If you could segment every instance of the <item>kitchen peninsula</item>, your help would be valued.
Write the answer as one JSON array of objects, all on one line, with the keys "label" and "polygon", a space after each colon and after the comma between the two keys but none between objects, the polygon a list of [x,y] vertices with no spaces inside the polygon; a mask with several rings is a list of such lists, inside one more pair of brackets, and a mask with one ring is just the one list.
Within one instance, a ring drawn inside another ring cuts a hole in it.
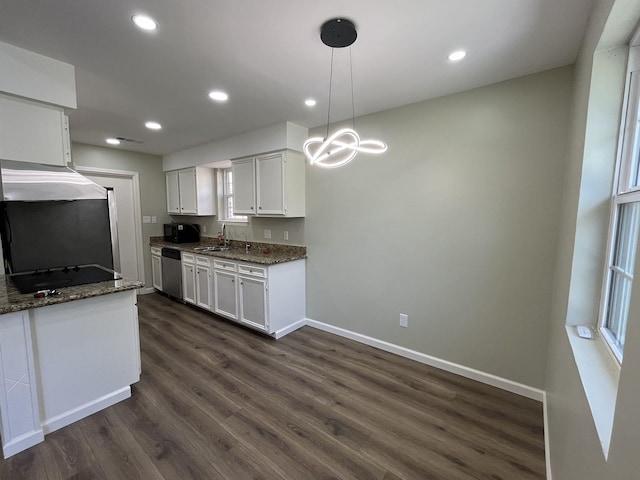
[{"label": "kitchen peninsula", "polygon": [[0,373],[2,381],[0,385],[0,434],[5,459],[44,440],[45,435],[131,396],[130,384],[140,381],[140,358],[136,296],[136,289],[143,286],[142,282],[124,279],[101,282],[59,289],[60,294],[36,299],[32,294],[20,294],[10,276],[0,277]]}]

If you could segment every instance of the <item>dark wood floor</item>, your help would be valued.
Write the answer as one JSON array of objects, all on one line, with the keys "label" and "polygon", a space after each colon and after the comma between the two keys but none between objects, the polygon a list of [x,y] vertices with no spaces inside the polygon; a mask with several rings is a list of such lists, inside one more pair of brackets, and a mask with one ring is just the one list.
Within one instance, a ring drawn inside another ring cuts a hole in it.
[{"label": "dark wood floor", "polygon": [[155,294],[138,297],[143,370],[142,380],[134,386],[132,398],[47,436],[44,442],[7,460],[0,460],[0,479],[145,479],[220,479],[233,480],[256,479],[313,480],[318,479],[388,480],[545,479],[542,407],[539,403],[307,327],[276,341]]}]

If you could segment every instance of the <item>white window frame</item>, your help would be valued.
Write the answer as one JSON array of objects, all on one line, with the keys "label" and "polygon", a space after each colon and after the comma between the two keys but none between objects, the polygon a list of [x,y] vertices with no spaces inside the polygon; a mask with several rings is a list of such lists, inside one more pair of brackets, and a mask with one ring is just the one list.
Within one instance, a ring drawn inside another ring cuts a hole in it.
[{"label": "white window frame", "polygon": [[229,223],[241,223],[248,224],[248,216],[239,215],[235,215],[232,213],[229,217],[228,210],[228,205],[229,199],[233,200],[233,194],[229,192],[227,187],[228,183],[227,178],[231,173],[231,167],[219,169],[219,187],[218,191],[220,192],[219,198],[220,204],[220,220]]},{"label": "white window frame", "polygon": [[[598,328],[611,354],[616,359],[618,366],[622,364],[624,352],[618,347],[614,336],[607,326],[607,316],[609,309],[611,286],[614,279],[612,271],[617,242],[616,233],[618,229],[620,206],[630,203],[640,202],[640,115],[639,107],[640,103],[640,46],[632,46],[629,50],[629,57],[618,148],[618,153],[612,195],[607,247],[607,255],[605,263]],[[626,331],[628,318],[625,318],[623,327]],[[634,181],[638,184],[633,186]]]}]

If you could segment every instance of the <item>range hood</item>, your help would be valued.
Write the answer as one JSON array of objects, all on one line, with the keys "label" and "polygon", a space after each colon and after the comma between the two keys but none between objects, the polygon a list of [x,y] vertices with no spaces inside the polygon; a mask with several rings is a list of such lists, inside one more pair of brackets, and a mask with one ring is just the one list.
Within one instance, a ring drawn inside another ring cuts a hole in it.
[{"label": "range hood", "polygon": [[0,160],[0,198],[4,201],[60,201],[94,199],[107,199],[107,190],[75,171],[67,167],[7,160]]}]

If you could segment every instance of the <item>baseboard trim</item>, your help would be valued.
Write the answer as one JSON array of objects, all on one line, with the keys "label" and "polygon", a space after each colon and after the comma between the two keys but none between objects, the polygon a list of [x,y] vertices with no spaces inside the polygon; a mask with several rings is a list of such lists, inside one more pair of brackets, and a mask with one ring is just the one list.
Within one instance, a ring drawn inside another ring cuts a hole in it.
[{"label": "baseboard trim", "polygon": [[543,392],[543,407],[544,429],[545,458],[546,470],[546,480],[552,480],[551,462],[550,455],[549,423],[548,412],[547,396],[546,392]]},{"label": "baseboard trim", "polygon": [[3,454],[5,459],[6,459],[35,445],[44,441],[44,434],[43,430],[37,430],[20,436],[3,445]]},{"label": "baseboard trim", "polygon": [[46,420],[41,424],[44,434],[48,434],[113,405],[132,396],[130,385],[120,389],[73,409]]},{"label": "baseboard trim", "polygon": [[300,328],[301,328],[307,324],[307,320],[306,319],[302,319],[280,330],[276,331],[273,335],[274,339],[278,339]]},{"label": "baseboard trim", "polygon": [[145,287],[147,288],[142,288],[138,289],[138,294],[143,295],[144,295],[156,292],[156,289],[153,287]]},{"label": "baseboard trim", "polygon": [[384,341],[338,327],[306,318],[306,325],[353,340],[425,364],[474,380],[538,401],[543,402],[545,392],[539,389],[461,365]]}]

